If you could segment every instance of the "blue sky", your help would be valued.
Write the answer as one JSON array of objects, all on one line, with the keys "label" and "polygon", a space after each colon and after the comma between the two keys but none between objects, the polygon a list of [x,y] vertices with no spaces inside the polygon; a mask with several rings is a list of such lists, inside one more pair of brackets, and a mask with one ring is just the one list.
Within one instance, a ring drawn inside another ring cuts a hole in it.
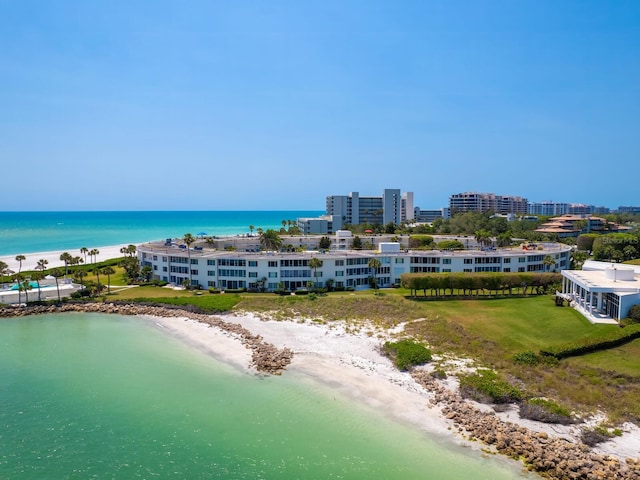
[{"label": "blue sky", "polygon": [[385,187],[415,192],[415,203],[423,208],[445,207],[452,192],[477,191],[526,196],[531,201],[552,200],[614,206],[640,204],[640,1],[398,1],[115,1],[0,1],[0,153],[4,210],[324,209],[325,195],[358,191],[364,195],[379,195]]}]

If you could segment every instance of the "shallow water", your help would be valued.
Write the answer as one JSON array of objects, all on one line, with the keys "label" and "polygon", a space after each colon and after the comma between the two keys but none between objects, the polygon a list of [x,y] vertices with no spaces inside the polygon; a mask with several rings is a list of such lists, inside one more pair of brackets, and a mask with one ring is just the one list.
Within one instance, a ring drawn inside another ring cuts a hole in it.
[{"label": "shallow water", "polygon": [[233,368],[136,318],[96,314],[64,314],[4,320],[0,321],[0,478],[26,479],[59,478],[230,478],[461,479],[508,479],[522,476],[521,467],[500,457],[483,458],[482,454],[398,423],[363,405],[356,404],[308,378],[287,371],[283,376],[262,378]]}]

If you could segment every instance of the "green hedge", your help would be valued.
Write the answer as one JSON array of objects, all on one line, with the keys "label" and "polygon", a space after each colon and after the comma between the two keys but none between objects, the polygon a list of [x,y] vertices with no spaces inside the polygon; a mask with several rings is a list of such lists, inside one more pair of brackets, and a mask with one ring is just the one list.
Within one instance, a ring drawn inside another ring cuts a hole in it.
[{"label": "green hedge", "polygon": [[431,360],[431,352],[423,345],[407,339],[396,342],[385,342],[383,349],[385,355],[392,359],[397,368],[404,371],[414,366],[425,364]]},{"label": "green hedge", "polygon": [[640,337],[640,324],[636,324],[620,329],[614,330],[599,338],[582,340],[552,347],[548,347],[540,350],[540,355],[554,357],[559,359],[582,355],[620,346]]}]

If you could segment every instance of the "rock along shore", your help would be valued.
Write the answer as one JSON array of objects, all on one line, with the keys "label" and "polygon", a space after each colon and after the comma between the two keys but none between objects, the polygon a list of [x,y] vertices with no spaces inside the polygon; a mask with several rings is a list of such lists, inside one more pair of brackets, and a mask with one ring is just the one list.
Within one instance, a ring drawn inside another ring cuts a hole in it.
[{"label": "rock along shore", "polygon": [[278,375],[290,364],[294,353],[288,348],[279,349],[273,345],[265,342],[261,336],[253,334],[239,324],[226,322],[214,316],[191,312],[181,309],[162,306],[131,304],[97,303],[64,303],[59,305],[31,306],[24,308],[5,307],[0,309],[0,317],[17,317],[30,315],[75,312],[115,314],[132,316],[137,315],[164,317],[185,317],[208,325],[237,336],[242,344],[253,352],[251,366],[261,373]]},{"label": "rock along shore", "polygon": [[[529,468],[548,478],[559,479],[583,479],[587,480],[622,479],[640,480],[640,459],[629,458],[624,461],[612,456],[598,454],[582,443],[573,443],[565,439],[549,437],[547,433],[533,431],[514,423],[502,421],[494,412],[483,412],[465,400],[457,393],[441,385],[430,373],[416,368],[411,374],[415,381],[432,394],[431,406],[440,410],[443,416],[453,424],[461,434],[490,446],[492,450],[511,457],[525,461]],[[91,312],[115,314],[189,318],[237,336],[244,346],[252,351],[252,365],[257,371],[267,374],[280,374],[291,362],[294,353],[288,348],[280,349],[264,341],[260,335],[254,335],[240,324],[227,322],[214,316],[188,311],[179,307],[135,304],[93,303],[65,303],[60,305],[34,306],[24,308],[0,307],[0,317],[15,317],[40,314],[71,312]]]}]

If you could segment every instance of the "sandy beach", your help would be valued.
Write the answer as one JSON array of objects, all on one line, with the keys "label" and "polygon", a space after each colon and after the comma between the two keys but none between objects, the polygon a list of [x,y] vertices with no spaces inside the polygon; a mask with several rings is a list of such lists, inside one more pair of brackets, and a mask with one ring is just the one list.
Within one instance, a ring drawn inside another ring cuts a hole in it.
[{"label": "sandy beach", "polygon": [[[279,348],[286,347],[294,351],[293,361],[284,373],[289,371],[308,376],[327,385],[348,397],[377,409],[383,414],[432,434],[447,436],[451,441],[476,449],[487,447],[479,442],[472,442],[457,434],[452,422],[445,417],[437,406],[430,405],[433,394],[419,385],[409,373],[399,372],[388,359],[379,353],[379,347],[388,338],[385,334],[367,329],[347,333],[345,323],[320,324],[299,319],[290,321],[263,320],[250,313],[222,315],[224,321],[239,324]],[[242,347],[234,336],[185,317],[181,318],[151,317],[156,326],[219,359],[230,363],[250,373],[250,352]],[[595,447],[594,451],[603,455],[610,455],[622,460],[640,457],[640,428],[628,423],[623,426],[623,435]],[[497,414],[500,419],[523,426],[535,432],[544,432],[551,437],[561,438],[573,443],[579,440],[581,424],[565,426],[520,419],[515,408]],[[457,381],[447,380],[446,388],[457,389]],[[469,402],[481,410],[490,410],[489,406]],[[602,418],[595,418],[591,420],[596,425]]]},{"label": "sandy beach", "polygon": [[[84,261],[84,256],[78,248],[73,250],[64,250],[33,253],[23,254],[27,258],[22,261],[22,271],[34,270],[39,260],[44,259],[48,261],[47,268],[64,267],[64,262],[60,260],[60,255],[66,251],[73,256],[80,256]],[[119,249],[130,244],[121,244],[112,246],[98,247],[99,254],[94,259],[99,262],[114,258],[118,258],[123,256]],[[21,263],[15,260],[16,255],[0,257],[0,261],[5,262],[10,270],[18,272]],[[93,259],[87,255],[86,259],[87,263],[92,263]],[[92,246],[89,250],[93,250]]]}]

